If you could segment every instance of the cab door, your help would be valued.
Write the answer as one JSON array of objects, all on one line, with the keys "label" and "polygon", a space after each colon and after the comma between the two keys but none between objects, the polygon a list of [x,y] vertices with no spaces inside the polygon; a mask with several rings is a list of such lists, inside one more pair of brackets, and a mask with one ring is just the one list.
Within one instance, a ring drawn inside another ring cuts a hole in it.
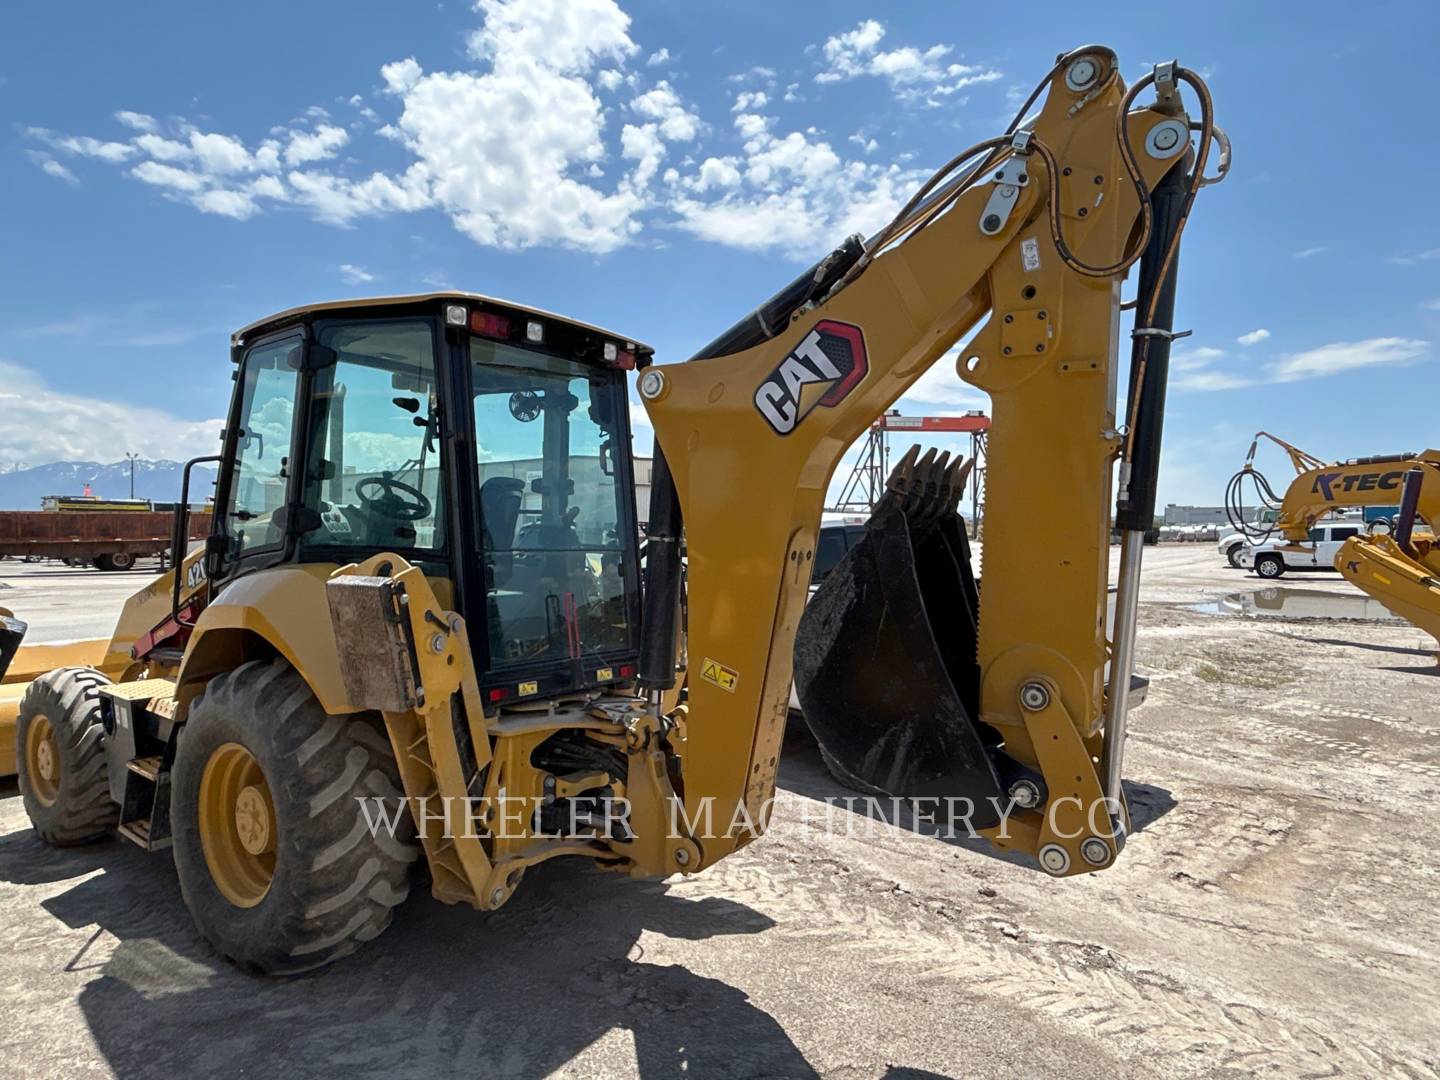
[{"label": "cab door", "polygon": [[260,562],[281,557],[286,543],[285,508],[292,502],[292,448],[304,350],[303,338],[298,330],[257,342],[244,353],[237,376],[237,390],[228,428],[225,461],[218,483],[214,535],[222,537],[220,572],[226,577],[242,562]]}]

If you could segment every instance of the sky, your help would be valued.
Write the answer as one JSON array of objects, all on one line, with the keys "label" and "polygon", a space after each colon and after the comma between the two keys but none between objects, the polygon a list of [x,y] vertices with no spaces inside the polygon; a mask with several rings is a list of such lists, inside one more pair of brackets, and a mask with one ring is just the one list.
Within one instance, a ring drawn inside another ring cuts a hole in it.
[{"label": "sky", "polygon": [[[1267,429],[1327,459],[1440,445],[1440,202],[1433,197],[1440,152],[1423,119],[1440,86],[1433,62],[1440,7],[1429,3],[1129,5],[918,3],[656,3],[633,0],[513,0],[189,5],[155,0],[143,5],[8,5],[0,21],[0,111],[5,196],[0,199],[0,469],[64,459],[179,458],[212,451],[229,394],[228,333],[257,318],[304,302],[451,287],[514,299],[613,328],[655,345],[659,362],[680,362],[851,232],[873,232],[933,168],[960,148],[999,132],[1057,53],[1094,40],[1115,47],[1130,82],[1172,57],[1205,74],[1236,155],[1230,179],[1202,193],[1185,236],[1176,326],[1194,334],[1176,345],[1159,502],[1216,504],[1256,430]],[[899,405],[906,415],[944,415],[986,405],[942,360]],[[1288,467],[1275,455],[1261,460],[1282,480]]]}]

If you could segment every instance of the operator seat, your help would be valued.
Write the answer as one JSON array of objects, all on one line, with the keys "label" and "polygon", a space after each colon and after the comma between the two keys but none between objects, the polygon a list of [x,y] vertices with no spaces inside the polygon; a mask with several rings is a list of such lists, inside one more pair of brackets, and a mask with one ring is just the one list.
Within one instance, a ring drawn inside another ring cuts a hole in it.
[{"label": "operator seat", "polygon": [[522,479],[496,475],[484,481],[480,489],[480,502],[483,550],[488,561],[486,589],[493,589],[506,583],[511,575],[514,541],[525,485]]}]

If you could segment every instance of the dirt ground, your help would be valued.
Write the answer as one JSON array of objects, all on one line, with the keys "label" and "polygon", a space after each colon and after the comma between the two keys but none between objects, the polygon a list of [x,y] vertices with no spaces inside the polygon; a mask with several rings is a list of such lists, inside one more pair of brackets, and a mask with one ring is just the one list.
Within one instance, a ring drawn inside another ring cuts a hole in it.
[{"label": "dirt ground", "polygon": [[[0,794],[0,1076],[379,1076],[907,1077],[1434,1076],[1440,1073],[1440,861],[1430,843],[1440,785],[1440,681],[1428,638],[1403,624],[1205,614],[1193,608],[1263,583],[1222,565],[1209,543],[1149,550],[1138,666],[1152,680],[1149,701],[1133,714],[1126,772],[1137,831],[1113,870],[1063,882],[960,842],[867,821],[824,802],[849,795],[828,778],[803,730],[788,737],[774,830],[741,853],[692,879],[632,883],[561,861],[532,872],[509,906],[490,916],[444,907],[417,890],[384,936],[333,968],[289,982],[246,977],[219,961],[188,923],[169,860],[113,841],[63,852],[44,848],[31,834],[11,780]],[[1350,587],[1331,574],[1283,579],[1279,586],[1344,596]]]}]

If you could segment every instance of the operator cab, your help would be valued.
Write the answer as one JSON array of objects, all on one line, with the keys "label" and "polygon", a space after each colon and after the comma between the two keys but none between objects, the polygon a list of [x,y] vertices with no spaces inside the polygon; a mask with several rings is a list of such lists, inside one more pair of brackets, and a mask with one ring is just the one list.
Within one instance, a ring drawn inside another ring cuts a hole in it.
[{"label": "operator cab", "polygon": [[217,585],[258,569],[291,563],[339,566],[389,551],[423,568],[442,599],[466,617],[486,705],[511,704],[633,679],[638,647],[639,581],[626,371],[647,365],[653,349],[599,328],[479,295],[446,293],[317,305],[288,311],[247,327],[231,339],[237,386],[227,428],[205,570]]}]

